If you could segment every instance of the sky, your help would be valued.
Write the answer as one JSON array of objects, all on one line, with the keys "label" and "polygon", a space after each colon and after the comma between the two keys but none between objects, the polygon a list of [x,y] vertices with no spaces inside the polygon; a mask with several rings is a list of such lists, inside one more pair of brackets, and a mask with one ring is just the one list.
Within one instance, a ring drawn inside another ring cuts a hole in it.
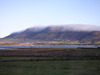
[{"label": "sky", "polygon": [[100,0],[0,0],[0,38],[4,37],[14,32],[19,31],[26,29],[30,27],[39,26],[58,25],[74,24],[86,24],[100,26]]}]

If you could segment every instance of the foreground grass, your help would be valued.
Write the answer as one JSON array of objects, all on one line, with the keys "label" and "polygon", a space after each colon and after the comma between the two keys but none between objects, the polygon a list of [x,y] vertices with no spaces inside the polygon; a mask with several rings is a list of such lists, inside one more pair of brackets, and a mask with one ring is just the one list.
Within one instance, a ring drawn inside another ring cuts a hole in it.
[{"label": "foreground grass", "polygon": [[75,49],[59,48],[18,48],[18,50],[0,50],[0,75],[100,75],[100,49]]},{"label": "foreground grass", "polygon": [[60,61],[54,60],[56,61],[26,61],[10,62],[0,62],[0,75],[100,75],[100,60],[64,60]]}]

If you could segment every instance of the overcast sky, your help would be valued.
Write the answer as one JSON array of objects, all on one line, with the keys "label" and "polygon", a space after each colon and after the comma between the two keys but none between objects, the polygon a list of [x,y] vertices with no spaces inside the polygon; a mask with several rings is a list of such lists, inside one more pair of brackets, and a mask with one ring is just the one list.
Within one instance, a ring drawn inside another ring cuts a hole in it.
[{"label": "overcast sky", "polygon": [[65,24],[84,24],[95,25],[100,26],[100,0],[0,0],[0,37],[3,37],[8,35],[13,32],[19,31],[30,27],[37,26],[58,25]]}]

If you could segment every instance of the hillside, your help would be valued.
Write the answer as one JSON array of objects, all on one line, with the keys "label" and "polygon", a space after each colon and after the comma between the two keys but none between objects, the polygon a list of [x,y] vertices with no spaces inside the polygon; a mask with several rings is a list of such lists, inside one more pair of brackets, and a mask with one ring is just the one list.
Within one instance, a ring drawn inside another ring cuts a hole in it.
[{"label": "hillside", "polygon": [[100,26],[83,25],[82,25],[64,25],[60,26],[55,26],[41,27],[37,27],[29,28],[23,31],[24,32],[19,32],[13,33],[10,35],[4,38],[7,39],[29,39],[34,40],[49,41],[60,40],[64,40],[77,41],[81,43],[88,43],[86,42],[93,43],[100,43]]}]

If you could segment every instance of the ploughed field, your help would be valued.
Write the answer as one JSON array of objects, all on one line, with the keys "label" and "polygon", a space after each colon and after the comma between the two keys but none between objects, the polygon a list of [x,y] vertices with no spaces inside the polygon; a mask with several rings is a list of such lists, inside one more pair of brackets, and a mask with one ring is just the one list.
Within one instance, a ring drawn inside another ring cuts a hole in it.
[{"label": "ploughed field", "polygon": [[85,49],[77,48],[28,48],[21,48],[15,47],[10,50],[0,50],[0,75],[100,75],[100,48],[90,49],[90,48]]}]

